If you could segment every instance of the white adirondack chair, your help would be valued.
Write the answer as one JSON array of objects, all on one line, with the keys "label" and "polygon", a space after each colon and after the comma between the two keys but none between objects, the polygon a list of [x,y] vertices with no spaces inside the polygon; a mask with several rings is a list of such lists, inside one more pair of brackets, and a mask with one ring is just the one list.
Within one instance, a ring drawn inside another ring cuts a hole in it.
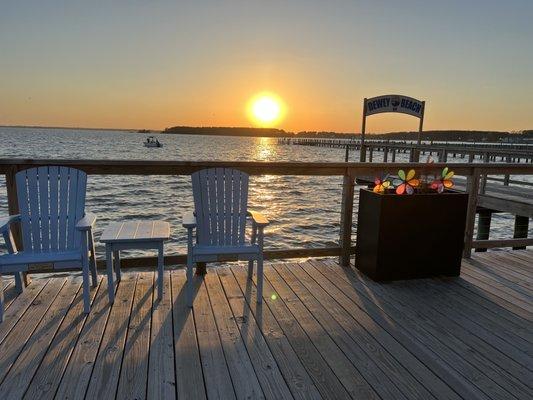
[{"label": "white adirondack chair", "polygon": [[[193,288],[192,284],[193,264],[200,262],[208,262],[242,260],[249,260],[248,276],[251,280],[253,273],[253,262],[257,260],[257,302],[261,304],[263,281],[263,249],[264,227],[268,225],[269,221],[259,213],[247,210],[249,178],[247,174],[235,169],[225,168],[212,168],[198,171],[192,174],[192,180],[195,211],[187,213],[183,216],[183,225],[188,231],[187,278],[187,297],[189,306],[192,307]],[[251,217],[252,222],[251,243],[245,243],[245,232],[247,217]],[[194,241],[193,232],[196,227],[196,244]]]},{"label": "white adirondack chair", "polygon": [[[18,287],[22,290],[20,272],[27,271],[30,264],[52,263],[55,269],[78,267],[83,270],[83,287],[84,313],[90,312],[89,283],[89,269],[91,270],[93,287],[97,284],[96,265],[92,230],[96,217],[85,212],[86,174],[82,171],[68,167],[44,166],[21,171],[16,174],[17,194],[20,214],[11,216],[0,220],[0,231],[5,239],[9,254],[0,255],[0,322],[3,317],[3,295],[1,275],[7,273],[15,273]],[[9,228],[15,223],[19,223],[21,228],[23,249],[18,252]]]}]

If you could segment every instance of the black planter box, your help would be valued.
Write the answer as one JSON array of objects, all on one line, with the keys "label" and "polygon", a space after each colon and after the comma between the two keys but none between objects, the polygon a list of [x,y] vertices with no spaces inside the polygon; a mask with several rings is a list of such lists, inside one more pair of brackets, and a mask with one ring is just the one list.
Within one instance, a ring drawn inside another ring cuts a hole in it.
[{"label": "black planter box", "polygon": [[374,280],[383,281],[431,277],[440,275],[451,276],[458,276],[460,272],[468,198],[467,194],[450,192],[440,193],[419,193],[411,195],[378,194],[366,189],[360,189],[355,267]]}]

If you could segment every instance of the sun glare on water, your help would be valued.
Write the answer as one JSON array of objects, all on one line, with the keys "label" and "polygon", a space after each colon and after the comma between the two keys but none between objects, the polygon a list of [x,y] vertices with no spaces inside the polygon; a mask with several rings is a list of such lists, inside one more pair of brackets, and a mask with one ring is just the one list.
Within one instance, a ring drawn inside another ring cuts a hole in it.
[{"label": "sun glare on water", "polygon": [[248,109],[249,115],[254,124],[263,127],[269,127],[274,125],[281,120],[284,112],[282,101],[274,94],[267,93],[263,93],[256,96],[250,101]]}]

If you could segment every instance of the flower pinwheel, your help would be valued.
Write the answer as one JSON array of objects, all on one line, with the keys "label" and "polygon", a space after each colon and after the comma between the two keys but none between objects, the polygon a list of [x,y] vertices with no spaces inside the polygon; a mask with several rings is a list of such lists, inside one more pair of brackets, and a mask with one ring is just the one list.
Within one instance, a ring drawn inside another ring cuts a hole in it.
[{"label": "flower pinwheel", "polygon": [[383,193],[386,189],[390,187],[391,183],[387,176],[386,177],[382,179],[378,178],[375,178],[373,191],[376,193]]},{"label": "flower pinwheel", "polygon": [[445,188],[449,188],[453,187],[454,183],[451,179],[454,175],[454,171],[449,171],[448,167],[445,167],[442,172],[440,177],[436,179],[431,183],[430,187],[433,189],[437,190],[438,194],[443,192]]},{"label": "flower pinwheel", "polygon": [[405,171],[401,170],[398,171],[398,178],[400,179],[395,179],[393,183],[396,188],[396,193],[400,195],[405,193],[410,194],[414,194],[414,189],[420,185],[420,180],[415,178],[415,170],[411,169],[406,176]]}]

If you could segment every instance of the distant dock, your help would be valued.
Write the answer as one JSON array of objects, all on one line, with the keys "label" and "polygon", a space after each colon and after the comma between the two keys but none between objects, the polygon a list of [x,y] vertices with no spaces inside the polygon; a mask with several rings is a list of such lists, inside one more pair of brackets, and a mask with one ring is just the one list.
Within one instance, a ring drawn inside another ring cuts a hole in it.
[{"label": "distant dock", "polygon": [[[506,143],[469,143],[432,141],[428,143],[424,142],[418,146],[416,142],[385,140],[364,140],[364,153],[368,155],[368,161],[372,162],[375,153],[383,153],[383,162],[391,161],[395,163],[397,154],[409,154],[410,162],[416,161],[417,155],[428,155],[435,156],[439,162],[448,162],[448,156],[463,158],[468,158],[469,162],[476,160],[483,160],[484,162],[533,163],[533,145]],[[326,139],[304,138],[279,138],[277,142],[280,145],[291,145],[325,147],[344,149],[347,153],[357,150],[361,150],[361,141],[352,139]]]}]

